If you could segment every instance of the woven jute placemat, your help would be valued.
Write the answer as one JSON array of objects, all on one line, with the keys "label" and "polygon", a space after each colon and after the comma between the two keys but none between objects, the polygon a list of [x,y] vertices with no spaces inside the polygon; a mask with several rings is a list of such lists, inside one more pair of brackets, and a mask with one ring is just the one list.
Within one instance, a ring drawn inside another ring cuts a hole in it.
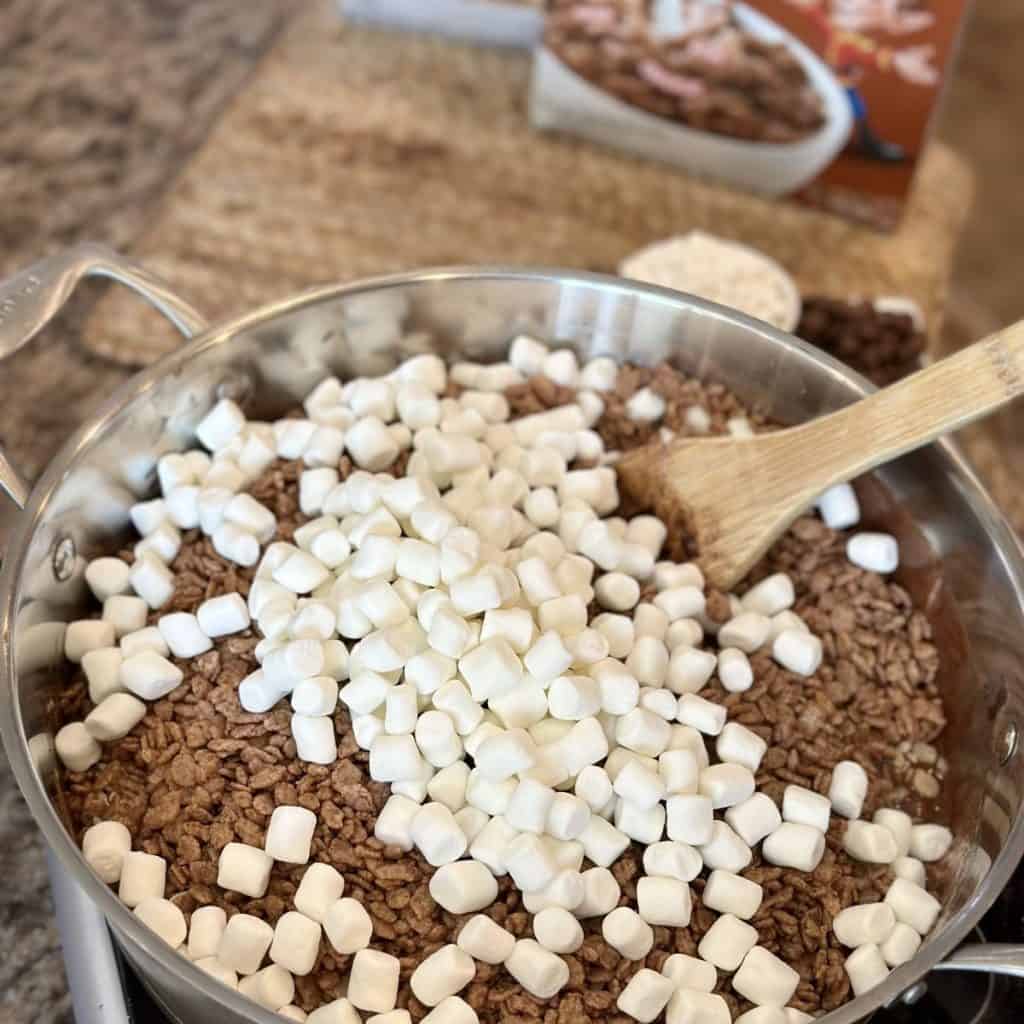
[{"label": "woven jute placemat", "polygon": [[[925,158],[902,229],[888,236],[795,205],[773,203],[696,181],[665,167],[573,140],[537,134],[526,123],[529,56],[414,35],[343,26],[330,5],[308,10],[285,33],[229,108],[170,193],[135,252],[214,322],[315,284],[431,265],[481,263],[549,265],[612,271],[626,254],[653,240],[697,228],[744,241],[769,253],[793,273],[803,291],[839,296],[901,294],[920,302],[933,332],[939,328],[954,243],[970,203],[972,178],[959,156],[933,145]],[[133,297],[113,289],[98,305],[85,333],[87,344],[111,358],[136,363],[151,361],[180,341]]]}]

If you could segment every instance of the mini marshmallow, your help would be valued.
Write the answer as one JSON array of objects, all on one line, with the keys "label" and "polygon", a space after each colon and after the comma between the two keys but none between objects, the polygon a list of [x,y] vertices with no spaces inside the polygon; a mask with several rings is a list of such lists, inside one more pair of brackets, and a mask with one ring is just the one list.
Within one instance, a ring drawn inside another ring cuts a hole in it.
[{"label": "mini marshmallow", "polygon": [[456,763],[463,754],[463,743],[456,731],[455,726],[450,716],[444,712],[435,710],[428,710],[418,717],[415,727],[415,737],[417,745],[424,758],[433,766],[440,769]]},{"label": "mini marshmallow", "polygon": [[750,612],[769,617],[791,608],[795,600],[795,592],[791,578],[784,573],[776,573],[762,580],[747,591],[741,599],[741,604],[745,612]]},{"label": "mini marshmallow", "polygon": [[596,764],[607,756],[609,749],[609,742],[602,723],[595,717],[584,719],[574,724],[559,747],[558,752],[563,759],[568,778],[575,776],[587,766]]},{"label": "mini marshmallow", "polygon": [[167,866],[166,861],[161,857],[136,851],[128,851],[123,857],[119,882],[118,897],[128,908],[133,908],[147,898],[162,898],[164,894]]},{"label": "mini marshmallow", "polygon": [[[667,588],[659,588],[659,592],[654,599],[655,606],[662,610],[672,623],[679,620],[695,618],[703,614],[706,606],[706,599],[701,586],[685,584],[671,586]],[[658,578],[656,573],[656,584]]]},{"label": "mini marshmallow", "polygon": [[[113,625],[116,638],[138,631],[145,627],[148,614],[148,606],[141,598],[127,595],[112,595],[104,602],[102,620]],[[76,624],[71,622],[68,629],[69,636]]]},{"label": "mini marshmallow", "polygon": [[331,764],[337,759],[338,747],[332,718],[328,716],[320,716],[312,717],[294,713],[290,720],[291,732],[296,744],[296,755],[300,760],[318,764]]},{"label": "mini marshmallow", "polygon": [[270,710],[284,695],[284,688],[267,680],[262,670],[258,670],[243,679],[238,688],[238,694],[239,702],[244,710],[250,713],[260,714]]},{"label": "mini marshmallow", "polygon": [[785,787],[782,805],[782,817],[784,821],[811,826],[821,832],[827,832],[830,820],[831,804],[828,798],[804,787],[790,784]]},{"label": "mini marshmallow", "polygon": [[106,647],[88,651],[83,654],[81,664],[88,684],[89,698],[96,705],[100,704],[109,696],[122,690],[120,679],[120,668],[123,657],[121,650],[117,647]]},{"label": "mini marshmallow", "polygon": [[825,850],[825,838],[822,832],[809,825],[785,822],[762,841],[762,856],[767,862],[777,866],[788,867],[807,872],[813,872],[820,862]]},{"label": "mini marshmallow", "polygon": [[475,700],[482,701],[508,693],[521,683],[523,672],[522,663],[509,643],[502,637],[495,637],[481,643],[458,661],[459,674],[468,684]]},{"label": "mini marshmallow", "polygon": [[843,838],[843,847],[850,856],[857,860],[873,863],[890,864],[899,856],[897,843],[891,832],[883,826],[858,820],[849,821]]},{"label": "mini marshmallow", "polygon": [[643,967],[633,976],[617,998],[616,1006],[622,1012],[645,1024],[650,1024],[662,1011],[675,991],[675,987],[671,981],[654,971]]},{"label": "mini marshmallow", "polygon": [[463,761],[456,761],[434,774],[427,785],[427,794],[433,801],[444,804],[454,813],[465,805],[465,795],[470,769],[467,763]]},{"label": "mini marshmallow", "polygon": [[484,825],[473,840],[469,851],[472,858],[482,863],[495,875],[500,877],[508,873],[505,864],[505,855],[509,844],[519,834],[498,814]]},{"label": "mini marshmallow", "polygon": [[767,642],[771,628],[771,623],[769,617],[750,611],[745,611],[722,625],[718,633],[718,642],[722,647],[738,649],[748,654],[754,653]]},{"label": "mini marshmallow", "polygon": [[84,722],[85,727],[94,738],[102,742],[109,742],[125,737],[142,719],[146,713],[146,704],[127,693],[114,693],[107,697],[89,713]]},{"label": "mini marshmallow", "polygon": [[896,916],[891,906],[885,903],[876,902],[847,907],[833,917],[833,930],[838,941],[848,947],[852,948],[871,943],[880,945],[888,938],[896,924]]},{"label": "mini marshmallow", "polygon": [[381,1013],[392,1010],[396,1003],[400,969],[400,962],[395,956],[375,950],[361,949],[354,956],[350,971],[347,996],[353,1005],[360,1009]]},{"label": "mini marshmallow", "polygon": [[695,849],[687,844],[675,841],[654,843],[646,848],[643,855],[644,870],[648,876],[676,879],[685,882],[692,881],[700,873],[703,863],[701,856]]},{"label": "mini marshmallow", "polygon": [[516,788],[516,781],[512,778],[496,781],[489,779],[481,773],[479,768],[475,768],[471,772],[467,782],[466,799],[468,804],[492,815],[503,815]]},{"label": "mini marshmallow", "polygon": [[521,729],[510,729],[485,740],[478,749],[475,756],[476,767],[483,777],[492,781],[501,781],[529,770],[536,761],[536,746],[528,733]]},{"label": "mini marshmallow", "polygon": [[184,612],[177,612],[160,617],[157,625],[171,653],[177,658],[186,659],[198,656],[212,648],[212,641],[202,630],[195,615]]},{"label": "mini marshmallow", "polygon": [[924,888],[926,884],[926,870],[923,862],[914,857],[904,856],[896,859],[890,867],[895,877],[906,879]]},{"label": "mini marshmallow", "polygon": [[678,988],[670,998],[666,1011],[666,1024],[731,1024],[732,1016],[729,1006],[721,996],[712,993],[685,988]]},{"label": "mini marshmallow", "polygon": [[860,513],[859,504],[855,493],[850,483],[841,483],[825,491],[817,500],[816,506],[825,524],[833,530],[844,530],[859,523]]},{"label": "mini marshmallow", "polygon": [[130,566],[120,559],[112,557],[102,557],[93,560],[86,566],[85,579],[94,596],[102,603],[110,596],[126,593],[130,587]]},{"label": "mini marshmallow", "polygon": [[[235,524],[226,521],[218,525],[211,536],[211,542],[216,552],[227,560],[246,567],[256,564],[259,559],[259,541],[254,535]],[[151,598],[139,590],[138,584],[133,584],[137,592],[147,600],[151,607],[160,607],[154,604]]]},{"label": "mini marshmallow", "polygon": [[548,814],[553,804],[555,795],[554,790],[530,778],[524,778],[518,784],[510,799],[504,814],[509,825],[521,832],[530,832],[538,835],[544,832],[546,826]]},{"label": "mini marshmallow", "polygon": [[666,686],[676,695],[695,694],[707,684],[716,668],[718,661],[713,653],[681,644],[672,651],[666,675]]},{"label": "mini marshmallow", "polygon": [[[340,899],[344,891],[345,882],[341,874],[332,866],[322,863],[314,863],[309,865],[294,895],[294,907],[307,917],[317,922],[323,922],[325,915],[332,905]],[[404,799],[394,797],[390,799]]]},{"label": "mini marshmallow", "polygon": [[709,993],[713,991],[717,982],[717,971],[713,965],[696,957],[676,953],[667,957],[661,968],[661,974],[673,984],[674,989]]},{"label": "mini marshmallow", "polygon": [[630,837],[597,814],[592,814],[585,830],[579,835],[579,841],[583,844],[586,855],[594,864],[603,867],[609,867],[629,847]]},{"label": "mini marshmallow", "polygon": [[238,986],[238,976],[236,971],[220,962],[215,956],[209,956],[193,961],[196,966],[230,989],[237,990]]},{"label": "mini marshmallow", "polygon": [[301,680],[294,687],[291,697],[292,708],[297,713],[311,717],[331,715],[338,704],[338,683],[328,676],[315,676],[310,678]]},{"label": "mini marshmallow", "polygon": [[225,397],[218,402],[195,427],[195,437],[210,451],[217,451],[225,446],[242,431],[246,422],[244,414],[235,402]]},{"label": "mini marshmallow", "polygon": [[[123,659],[127,659],[146,650],[150,650],[165,658],[171,653],[160,632],[154,625],[120,637],[119,648]],[[88,676],[87,660],[94,654],[99,652],[89,652],[83,659],[83,666]]]},{"label": "mini marshmallow", "polygon": [[707,700],[692,693],[686,693],[679,697],[677,714],[678,720],[683,724],[691,727],[706,735],[717,736],[722,730],[725,724],[727,715],[726,708]]},{"label": "mini marshmallow", "polygon": [[449,943],[428,956],[416,967],[409,980],[410,988],[419,1002],[426,1006],[435,1006],[462,989],[475,977],[476,969],[472,958],[455,944]]},{"label": "mini marshmallow", "polygon": [[272,573],[273,580],[294,594],[308,594],[330,577],[329,570],[317,559],[307,552],[295,549]]},{"label": "mini marshmallow", "polygon": [[799,973],[764,947],[755,945],[747,954],[732,979],[732,987],[736,992],[752,1002],[761,1006],[782,1007],[792,998],[800,981]]},{"label": "mini marshmallow", "polygon": [[952,833],[947,827],[931,824],[921,824],[913,826],[910,836],[909,852],[912,856],[923,862],[936,862],[946,855],[952,843]]},{"label": "mini marshmallow", "polygon": [[753,684],[753,673],[747,654],[735,648],[727,648],[719,651],[717,663],[717,671],[719,680],[725,690],[729,692],[746,692]]},{"label": "mini marshmallow", "polygon": [[457,938],[457,945],[475,959],[488,964],[499,964],[504,962],[512,953],[516,943],[514,936],[487,916],[479,914],[470,919],[462,928]]},{"label": "mini marshmallow", "polygon": [[594,765],[588,765],[577,775],[574,786],[574,793],[585,802],[592,812],[597,812],[611,800],[614,794],[612,782],[604,769]]},{"label": "mini marshmallow", "polygon": [[455,861],[466,852],[467,843],[464,835],[455,821],[451,811],[441,803],[430,803],[420,808],[410,825],[410,835],[414,844],[432,866],[437,867]]},{"label": "mini marshmallow", "polygon": [[464,1000],[457,996],[450,996],[443,1000],[429,1013],[425,1015],[421,1020],[427,1024],[478,1024],[479,1017],[474,1009]]},{"label": "mini marshmallow", "polygon": [[455,820],[466,837],[468,844],[472,844],[491,819],[485,812],[467,805],[454,814]]},{"label": "mini marshmallow", "polygon": [[751,848],[782,825],[782,817],[775,803],[765,793],[755,793],[746,800],[728,809],[725,814],[725,820],[730,826]]},{"label": "mini marshmallow", "polygon": [[347,897],[342,897],[332,904],[325,912],[322,923],[325,936],[333,949],[339,954],[346,955],[356,953],[367,948],[373,933],[373,922],[363,905],[357,900]]},{"label": "mini marshmallow", "polygon": [[674,927],[685,927],[689,925],[692,909],[691,893],[687,883],[675,878],[659,877],[643,877],[637,881],[636,891],[637,905],[640,916],[650,924]]},{"label": "mini marshmallow", "polygon": [[250,624],[250,615],[244,599],[238,593],[230,593],[203,601],[195,612],[199,629],[208,637],[218,637],[233,634],[247,629]]},{"label": "mini marshmallow", "polygon": [[523,894],[523,906],[529,913],[538,914],[543,910],[553,907],[574,911],[581,905],[586,894],[582,873],[575,869],[567,869],[561,871],[545,889]]},{"label": "mini marshmallow", "polygon": [[546,844],[538,836],[527,833],[518,835],[509,842],[504,852],[504,866],[518,889],[525,893],[542,889],[552,881],[557,873],[557,867]]},{"label": "mini marshmallow", "polygon": [[900,922],[895,924],[887,938],[879,944],[879,950],[887,965],[892,968],[898,967],[910,961],[916,954],[922,942],[921,936],[909,925]]},{"label": "mini marshmallow", "polygon": [[735,832],[725,822],[713,821],[711,828],[711,838],[699,846],[700,853],[706,866],[713,869],[721,869],[739,873],[750,864],[752,857],[751,850]]},{"label": "mini marshmallow", "polygon": [[584,831],[590,819],[591,809],[585,800],[567,793],[555,793],[547,817],[545,828],[547,833],[556,839],[568,841],[577,839]]},{"label": "mini marshmallow", "polygon": [[895,878],[886,893],[884,902],[892,908],[898,921],[910,926],[923,936],[931,930],[941,910],[941,905],[937,899],[920,886],[904,878]]},{"label": "mini marshmallow", "polygon": [[659,771],[667,794],[695,794],[698,790],[698,780],[700,769],[696,755],[689,749],[668,749],[658,757]]},{"label": "mini marshmallow", "polygon": [[396,735],[413,732],[417,723],[417,694],[415,688],[410,684],[403,684],[393,687],[388,693],[385,704],[385,731]]},{"label": "mini marshmallow", "polygon": [[713,809],[720,809],[733,806],[743,802],[753,795],[755,787],[754,776],[750,769],[740,764],[722,763],[704,769],[699,773],[698,791],[711,799]]},{"label": "mini marshmallow", "polygon": [[666,828],[669,839],[695,846],[700,846],[711,841],[713,832],[713,808],[711,799],[704,795],[691,794],[671,795],[666,802],[667,816]]},{"label": "mini marshmallow", "polygon": [[306,1024],[361,1024],[361,1019],[348,999],[336,999],[316,1009],[306,1019]]},{"label": "mini marshmallow", "polygon": [[851,987],[855,996],[860,996],[883,982],[890,972],[881,953],[876,945],[870,944],[860,947],[848,956],[844,964],[844,968],[849,978]]},{"label": "mini marshmallow", "polygon": [[669,652],[662,640],[653,636],[640,636],[636,641],[632,650],[626,660],[626,666],[639,682],[647,686],[660,687],[665,683],[670,663]]},{"label": "mini marshmallow", "polygon": [[663,752],[667,745],[671,731],[669,724],[646,709],[638,708],[622,716],[616,724],[616,741],[622,746],[637,753],[653,757]]},{"label": "mini marshmallow", "polygon": [[266,852],[250,845],[239,842],[230,842],[223,847],[219,855],[217,883],[220,887],[232,891],[239,892],[252,898],[262,898],[266,892],[274,859]]},{"label": "mini marshmallow", "polygon": [[187,927],[183,913],[173,902],[162,898],[150,897],[137,904],[134,910],[135,915],[152,931],[173,949],[177,949],[186,939]]},{"label": "mini marshmallow", "polygon": [[572,350],[563,349],[548,353],[544,358],[541,373],[562,387],[573,388],[577,386],[579,378],[579,368],[576,355]]},{"label": "mini marshmallow", "polygon": [[272,962],[297,976],[305,976],[313,970],[319,950],[321,935],[321,924],[297,911],[287,911],[279,917],[275,925],[274,936],[268,955]]},{"label": "mini marshmallow", "polygon": [[99,761],[102,753],[99,745],[89,729],[82,722],[73,722],[62,727],[57,733],[54,739],[55,750],[62,763],[71,771],[83,772]]},{"label": "mini marshmallow", "polygon": [[412,735],[382,735],[377,737],[370,750],[370,762],[369,766],[371,778],[379,782],[394,782],[414,779],[419,775],[421,758]]},{"label": "mini marshmallow", "polygon": [[[116,628],[113,622],[102,620],[80,620],[68,624],[64,636],[64,653],[66,658],[73,663],[80,663],[86,653],[96,650],[113,647],[116,639]],[[114,599],[108,598],[108,602]]]},{"label": "mini marshmallow", "polygon": [[605,941],[627,960],[643,960],[653,947],[654,933],[650,925],[636,912],[628,907],[617,907],[605,916],[602,922],[602,935]]},{"label": "mini marshmallow", "polygon": [[535,941],[528,938],[517,941],[511,954],[504,962],[505,969],[520,985],[538,999],[550,999],[569,982],[569,967],[561,957],[545,949]]},{"label": "mini marshmallow", "polygon": [[399,453],[399,447],[383,422],[377,416],[365,416],[350,427],[344,436],[344,445],[354,461],[359,467],[372,472],[382,471],[392,464]]},{"label": "mini marshmallow", "polygon": [[488,906],[497,898],[498,891],[496,879],[483,864],[472,859],[443,865],[432,875],[429,885],[430,894],[437,903],[450,913],[459,914],[473,913]]},{"label": "mini marshmallow", "polygon": [[727,913],[744,920],[749,920],[757,911],[762,903],[763,891],[759,884],[732,872],[719,869],[711,872],[707,880],[702,897],[704,905],[721,913]]},{"label": "mini marshmallow", "polygon": [[145,650],[124,659],[121,664],[121,684],[128,690],[145,700],[157,700],[165,696],[178,686],[184,678],[184,672],[153,650]]},{"label": "mini marshmallow", "polygon": [[626,835],[640,843],[651,844],[661,839],[664,833],[666,815],[665,808],[660,804],[650,808],[641,808],[630,802],[620,798],[617,802],[614,814],[614,825]]},{"label": "mini marshmallow", "polygon": [[534,935],[541,946],[554,953],[566,954],[576,952],[583,943],[584,935],[583,930],[578,921],[568,910],[558,907],[548,907],[535,914],[533,922]]},{"label": "mini marshmallow", "polygon": [[387,845],[396,846],[404,851],[412,850],[413,844],[411,833],[411,824],[420,808],[419,804],[403,795],[391,794],[375,821],[374,834],[377,839]]},{"label": "mini marshmallow", "polygon": [[209,905],[195,909],[190,916],[187,951],[189,958],[194,961],[216,956],[227,922],[226,912],[220,907]]},{"label": "mini marshmallow", "polygon": [[654,808],[666,795],[665,785],[660,775],[646,768],[639,761],[631,760],[617,775],[614,785],[614,792],[624,800],[629,802],[644,810]]},{"label": "mini marshmallow", "polygon": [[102,881],[108,884],[115,884],[120,880],[124,859],[131,849],[131,836],[127,828],[118,821],[104,821],[93,825],[85,831],[82,841],[82,850],[85,860]]},{"label": "mini marshmallow", "polygon": [[864,569],[882,574],[893,573],[899,567],[899,546],[895,538],[888,534],[867,532],[862,532],[851,537],[847,543],[846,550],[847,558],[855,565]]},{"label": "mini marshmallow", "polygon": [[145,537],[161,526],[167,519],[166,503],[163,499],[160,498],[134,504],[129,510],[129,515],[134,526],[140,536]]},{"label": "mini marshmallow", "polygon": [[767,743],[756,733],[739,723],[729,722],[723,728],[716,741],[716,753],[721,761],[743,766],[752,772],[756,772],[767,749]]},{"label": "mini marshmallow", "polygon": [[273,811],[267,828],[264,846],[266,853],[275,860],[293,864],[306,864],[309,858],[313,834],[317,823],[316,815],[308,809],[297,806],[278,806]]},{"label": "mini marshmallow", "polygon": [[723,971],[736,971],[745,958],[758,941],[758,934],[755,928],[731,914],[723,914],[715,920],[698,945],[698,956]]},{"label": "mini marshmallow", "polygon": [[598,603],[604,609],[615,612],[622,612],[629,611],[637,604],[640,594],[640,587],[636,580],[622,572],[608,572],[601,576],[594,585],[595,596]]},{"label": "mini marshmallow", "polygon": [[812,676],[821,663],[822,653],[822,645],[820,640],[805,630],[789,628],[784,630],[777,635],[772,645],[772,656],[781,666],[798,675]]},{"label": "mini marshmallow", "polygon": [[574,915],[581,919],[605,915],[617,906],[621,893],[618,882],[606,867],[595,867],[581,873],[584,894],[581,902],[573,910]]},{"label": "mini marshmallow", "polygon": [[874,824],[881,825],[888,829],[896,841],[899,858],[906,857],[910,850],[913,821],[911,817],[903,811],[895,809],[883,808],[876,811],[872,820]]},{"label": "mini marshmallow", "polygon": [[859,818],[868,792],[868,776],[857,762],[846,760],[837,763],[833,771],[829,792],[832,809],[843,816],[852,819]]}]

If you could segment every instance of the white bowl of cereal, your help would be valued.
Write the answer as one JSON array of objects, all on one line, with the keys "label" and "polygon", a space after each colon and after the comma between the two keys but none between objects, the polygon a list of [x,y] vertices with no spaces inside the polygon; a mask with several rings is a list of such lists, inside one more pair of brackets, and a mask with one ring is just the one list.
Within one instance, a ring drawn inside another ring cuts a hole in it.
[{"label": "white bowl of cereal", "polygon": [[[551,28],[547,43],[536,50],[531,86],[530,117],[536,127],[580,135],[590,140],[680,167],[697,175],[769,196],[785,196],[798,191],[819,175],[844,148],[852,128],[852,114],[847,93],[821,58],[789,32],[748,5],[737,3],[730,5],[739,29],[751,38],[789,54],[803,71],[807,87],[817,98],[819,113],[815,124],[803,127],[780,125],[778,134],[792,133],[790,139],[732,137],[727,127],[689,125],[670,112],[675,105],[688,103],[686,97],[675,95],[690,77],[678,82],[671,72],[652,65],[645,80],[637,75],[633,64],[604,66],[606,50],[599,47],[600,35],[587,32],[565,45]],[[757,121],[751,117],[741,130],[754,135]]]},{"label": "white bowl of cereal", "polygon": [[[109,922],[122,950],[160,1001],[182,1020],[274,1023],[282,1015],[323,1024],[397,1012],[390,1020],[498,1020],[510,1011],[601,1019],[617,1012],[647,1021],[701,1009],[724,1021],[771,1000],[849,1024],[906,990],[965,938],[1014,870],[1022,850],[1022,757],[1013,737],[1023,712],[1024,559],[1016,540],[950,445],[936,444],[823,501],[732,596],[707,591],[679,533],[619,502],[611,452],[674,432],[743,431],[810,418],[863,396],[869,385],[841,366],[764,323],[690,296],[612,278],[558,270],[442,269],[314,290],[213,328],[139,269],[89,247],[35,266],[3,294],[26,336],[45,323],[78,276],[112,272],[166,308],[195,340],[130,381],[64,448],[29,495],[4,462],[0,479],[25,505],[0,576],[0,727],[20,787],[57,860]],[[859,530],[885,530],[899,548],[899,573],[866,571],[848,537]],[[832,923],[836,910],[873,905]]]}]

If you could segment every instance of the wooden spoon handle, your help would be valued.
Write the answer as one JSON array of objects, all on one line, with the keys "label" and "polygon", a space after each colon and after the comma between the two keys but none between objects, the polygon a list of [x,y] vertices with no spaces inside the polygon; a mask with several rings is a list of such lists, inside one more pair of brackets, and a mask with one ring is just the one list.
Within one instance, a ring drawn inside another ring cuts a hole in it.
[{"label": "wooden spoon handle", "polygon": [[848,408],[795,429],[805,454],[813,458],[815,487],[823,489],[835,483],[848,480],[975,421],[1024,394],[1024,321],[1020,321],[878,392]]}]

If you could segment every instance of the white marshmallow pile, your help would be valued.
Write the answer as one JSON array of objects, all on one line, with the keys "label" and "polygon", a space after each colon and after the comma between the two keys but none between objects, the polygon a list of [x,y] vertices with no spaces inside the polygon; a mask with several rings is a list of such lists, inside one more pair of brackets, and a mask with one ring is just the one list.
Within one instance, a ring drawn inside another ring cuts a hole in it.
[{"label": "white marshmallow pile", "polygon": [[[860,822],[869,779],[855,761],[837,764],[827,796],[791,784],[779,808],[755,783],[767,742],[701,693],[715,677],[731,693],[755,684],[750,655],[763,650],[789,672],[813,677],[822,659],[822,643],[794,612],[794,582],[780,572],[731,597],[732,616],[720,625],[707,617],[703,575],[695,564],[659,560],[667,527],[653,515],[619,518],[614,458],[593,429],[618,374],[614,361],[599,357],[580,369],[574,355],[520,336],[504,365],[445,364],[435,355],[414,356],[385,378],[322,381],[303,403],[307,418],[250,424],[235,404],[223,399],[200,423],[196,435],[211,454],[166,455],[157,466],[163,497],[134,506],[131,518],[142,535],[132,567],[112,557],[90,562],[86,576],[104,616],[68,625],[65,655],[82,664],[95,709],[57,734],[56,751],[71,770],[84,771],[101,757],[100,743],[120,738],[184,678],[175,662],[210,651],[216,638],[257,627],[259,668],[239,685],[240,705],[259,715],[288,697],[298,758],[327,766],[339,757],[333,715],[345,706],[373,779],[392,787],[374,832],[387,845],[418,850],[435,869],[429,893],[449,913],[476,914],[496,900],[499,877],[510,876],[533,918],[533,938],[519,940],[479,913],[412,974],[412,990],[439,1024],[477,1019],[457,994],[475,976],[474,960],[501,965],[534,997],[549,999],[569,982],[565,960],[584,941],[580,920],[600,917],[604,939],[625,958],[642,961],[653,945],[653,926],[687,927],[693,907],[689,883],[707,870],[703,904],[720,915],[692,957],[671,956],[660,974],[642,968],[619,996],[619,1010],[647,1023],[667,1008],[668,1020],[729,1021],[728,1006],[713,991],[719,970],[733,972],[732,989],[760,1007],[784,1007],[797,988],[798,974],[760,945],[750,921],[762,903],[761,886],[741,876],[758,845],[766,863],[812,872],[821,861],[832,813],[848,818],[844,848],[856,859],[893,864],[898,876],[880,909],[853,907],[836,918],[836,938],[855,950],[846,964],[855,992],[867,990],[932,926],[937,905],[909,864],[943,855],[949,833],[923,824],[903,830],[890,811]],[[392,1014],[398,988],[398,960],[370,947],[372,921],[333,868],[313,863],[277,928],[241,913],[226,922],[195,912],[187,952],[202,968],[290,1018],[295,977],[312,971],[322,933],[337,952],[354,955],[347,997],[308,1016],[314,1024]],[[170,601],[180,530],[199,527],[226,559],[257,569],[247,598],[227,593],[146,626],[148,614]],[[182,931],[151,865],[109,821],[87,832],[86,858],[168,942]],[[274,861],[307,864],[316,820],[301,807],[278,807],[262,849],[229,842],[220,856],[218,885],[254,898],[265,895]],[[307,521],[288,543],[276,540],[275,516],[241,490],[278,457],[303,460],[298,499]],[[512,421],[503,390],[538,372],[578,392],[571,403]],[[850,562],[884,574],[899,566],[897,541],[885,534],[857,533],[848,540]],[[645,847],[634,907],[625,906],[610,867],[634,841]],[[845,530],[860,519],[854,491],[841,484],[817,503],[825,522]],[[645,388],[628,403],[633,418],[654,423],[666,413],[665,399]],[[384,473],[403,450],[410,451],[405,478]],[[341,481],[336,463],[345,452],[358,468]],[[465,388],[459,399],[443,398],[449,378]],[[729,430],[749,434],[749,422],[735,420]]]}]

